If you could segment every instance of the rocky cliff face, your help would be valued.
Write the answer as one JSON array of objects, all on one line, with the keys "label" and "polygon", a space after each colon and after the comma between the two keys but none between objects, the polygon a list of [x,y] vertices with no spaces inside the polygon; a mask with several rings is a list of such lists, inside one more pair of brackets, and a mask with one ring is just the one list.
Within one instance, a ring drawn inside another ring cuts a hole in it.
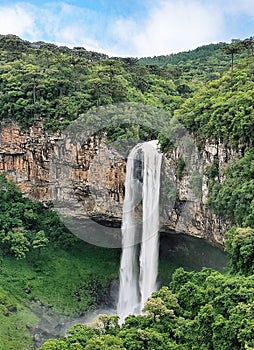
[{"label": "rocky cliff face", "polygon": [[[59,135],[50,136],[45,131],[41,122],[37,121],[28,131],[24,132],[15,124],[2,125],[0,135],[0,171],[5,173],[17,183],[23,193],[31,198],[39,200],[50,206],[61,207],[64,214],[80,216],[112,218],[120,221],[124,196],[125,160],[102,139],[95,136],[89,137],[82,144],[78,143],[73,144],[70,138]],[[164,176],[172,179],[176,185],[178,194],[173,206],[163,205],[162,220],[163,229],[180,231],[196,236],[205,238],[212,242],[222,244],[224,240],[224,232],[228,225],[220,220],[204,204],[207,197],[207,187],[208,179],[205,173],[216,160],[221,170],[227,160],[233,157],[233,152],[220,145],[207,145],[203,149],[201,166],[202,178],[202,195],[198,200],[189,194],[189,174],[183,171],[179,180],[176,175],[180,155],[177,149],[168,154],[164,166]]]},{"label": "rocky cliff face", "polygon": [[73,145],[69,139],[60,135],[51,136],[46,133],[41,122],[37,122],[28,131],[24,132],[15,124],[2,126],[0,134],[0,171],[5,173],[17,183],[24,195],[34,199],[42,201],[49,205],[60,202],[69,206],[75,203],[78,209],[81,203],[86,215],[96,215],[105,214],[112,216],[121,217],[121,205],[123,201],[123,187],[125,175],[125,162],[119,155],[108,147],[103,140],[96,137],[89,137],[84,144],[77,144]]},{"label": "rocky cliff face", "polygon": [[[189,170],[183,167],[181,173],[179,170],[179,161],[183,156],[177,147],[166,155],[165,173],[170,175],[177,189],[176,199],[173,207],[169,212],[163,213],[164,221],[164,228],[171,229],[189,234],[193,236],[202,237],[215,244],[223,245],[225,238],[224,232],[229,228],[230,223],[221,219],[212,210],[208,208],[206,204],[208,196],[209,173],[215,170],[214,178],[221,182],[224,177],[223,172],[229,160],[235,157],[235,151],[226,147],[222,144],[212,144],[206,143],[199,155],[199,163],[197,171],[200,177],[198,186],[193,183],[193,178],[195,182],[195,172],[191,178]],[[194,187],[200,187],[197,194]]]}]

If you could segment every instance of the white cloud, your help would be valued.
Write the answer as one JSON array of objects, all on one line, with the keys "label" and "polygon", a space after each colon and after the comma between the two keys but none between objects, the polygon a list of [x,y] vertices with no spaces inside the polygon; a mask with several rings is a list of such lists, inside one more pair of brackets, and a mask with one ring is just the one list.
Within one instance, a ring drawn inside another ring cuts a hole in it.
[{"label": "white cloud", "polygon": [[86,34],[83,28],[77,25],[69,25],[61,29],[56,33],[54,43],[61,46],[66,46],[71,47],[80,46],[86,48],[86,50],[95,51],[103,53],[104,51],[106,54],[106,50],[102,48],[101,44],[93,38],[89,38]]},{"label": "white cloud", "polygon": [[101,31],[101,25],[100,16],[95,12],[88,9],[62,3],[58,4],[50,3],[47,7],[40,10],[41,14],[38,25],[42,28],[47,35],[48,39],[47,40],[59,45],[64,45],[69,47],[80,46],[84,47],[88,50],[102,52],[106,52],[101,41],[96,39],[97,33]]},{"label": "white cloud", "polygon": [[[88,9],[75,6],[62,2],[49,2],[40,6],[33,5],[28,2],[19,2],[10,6],[0,6],[0,34],[15,34],[24,39],[32,41],[42,40],[71,47],[76,46],[82,46],[89,50],[103,52],[113,56],[151,56],[189,50],[208,43],[222,41],[226,41],[239,36],[238,15],[254,16],[254,0],[239,0],[234,1],[228,0],[181,0],[147,0],[143,18],[141,14],[137,17],[134,13],[128,17],[116,17],[105,13],[92,11]],[[241,22],[241,30],[245,24]],[[243,35],[248,32],[247,28]]]},{"label": "white cloud", "polygon": [[51,42],[59,45],[63,45],[71,47],[76,46],[83,46],[88,50],[94,50],[101,52],[106,52],[99,40],[96,40],[96,32],[99,32],[100,23],[96,23],[96,19],[99,15],[92,11],[63,3],[50,2],[42,6],[33,5],[26,2],[21,2],[11,6],[0,6],[0,34],[15,34],[26,40],[37,41],[42,40]]},{"label": "white cloud", "polygon": [[151,56],[161,54],[166,54],[195,48],[203,44],[220,40],[220,35],[223,30],[223,15],[217,6],[210,5],[206,5],[194,0],[192,1],[159,1],[156,6],[151,7],[149,16],[141,23],[134,22],[129,19],[120,19],[117,23],[115,33],[119,38],[122,43],[123,48],[131,49],[133,54],[139,56]]},{"label": "white cloud", "polygon": [[32,38],[38,35],[38,29],[36,28],[33,15],[25,8],[20,5],[14,5],[10,7],[3,7],[5,6],[0,7],[0,34],[15,34],[21,37],[27,35]]}]

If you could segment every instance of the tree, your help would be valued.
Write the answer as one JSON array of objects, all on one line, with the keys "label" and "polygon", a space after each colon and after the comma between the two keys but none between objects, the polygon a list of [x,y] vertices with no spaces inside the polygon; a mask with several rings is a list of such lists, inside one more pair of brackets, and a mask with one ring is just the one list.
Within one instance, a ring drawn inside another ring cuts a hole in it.
[{"label": "tree", "polygon": [[107,334],[116,335],[119,331],[120,328],[118,324],[119,317],[117,316],[102,314],[98,316],[98,317],[93,324],[93,328],[102,334],[107,333]]},{"label": "tree", "polygon": [[160,322],[162,318],[166,316],[171,318],[175,318],[174,312],[172,309],[168,309],[165,304],[165,303],[161,297],[154,297],[152,298],[151,298],[146,302],[144,307],[142,311],[144,312],[145,316],[152,320],[155,324],[156,323]]},{"label": "tree", "polygon": [[249,37],[251,38],[248,38],[244,40],[243,40],[242,44],[245,49],[247,49],[248,53],[249,54],[253,55],[254,49],[254,39],[253,37]]},{"label": "tree", "polygon": [[254,273],[254,229],[250,228],[242,228],[232,227],[226,234],[226,250],[230,257],[230,264],[231,268],[234,273],[238,273],[239,272],[245,275],[249,275]]},{"label": "tree", "polygon": [[78,350],[78,345],[83,349],[84,349],[88,341],[95,336],[98,336],[98,332],[93,328],[86,325],[81,324],[77,324],[68,329],[67,334],[66,342],[68,346],[68,348],[72,349],[72,345],[73,346],[75,350],[74,344]]},{"label": "tree", "polygon": [[123,341],[119,337],[111,335],[106,334],[106,335],[97,336],[90,339],[87,343],[84,349],[85,350],[127,350],[123,345]]},{"label": "tree", "polygon": [[238,40],[232,40],[232,43],[230,44],[226,44],[223,46],[222,47],[223,52],[227,53],[226,54],[231,56],[231,82],[232,84],[233,77],[234,59],[234,55],[242,51],[243,50],[243,46],[242,41]]},{"label": "tree", "polygon": [[39,251],[40,252],[42,248],[47,247],[45,246],[49,243],[49,239],[46,236],[44,230],[41,230],[37,232],[32,242],[32,248]]},{"label": "tree", "polygon": [[[45,342],[40,349],[43,350],[68,350],[67,344],[66,344],[64,340],[49,340]],[[78,348],[75,349],[79,350]]]},{"label": "tree", "polygon": [[20,230],[14,231],[9,231],[6,236],[2,239],[3,243],[7,243],[9,245],[9,249],[14,255],[17,259],[20,259],[25,258],[26,254],[29,250],[30,243],[26,236],[27,233],[21,229]]}]

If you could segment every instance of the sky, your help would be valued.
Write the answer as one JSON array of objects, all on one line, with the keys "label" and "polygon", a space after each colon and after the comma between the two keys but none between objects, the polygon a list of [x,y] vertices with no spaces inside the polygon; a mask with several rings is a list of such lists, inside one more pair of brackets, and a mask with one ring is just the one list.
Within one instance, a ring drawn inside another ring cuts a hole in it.
[{"label": "sky", "polygon": [[0,0],[0,34],[14,34],[26,40],[33,41],[44,41],[70,47],[81,46],[89,50],[105,53],[111,56],[126,56],[139,57],[165,55],[194,49],[205,44],[221,42],[229,42],[233,39],[244,39],[254,35],[254,0],[135,0],[88,0],[36,1],[32,0],[22,1],[10,1]]}]

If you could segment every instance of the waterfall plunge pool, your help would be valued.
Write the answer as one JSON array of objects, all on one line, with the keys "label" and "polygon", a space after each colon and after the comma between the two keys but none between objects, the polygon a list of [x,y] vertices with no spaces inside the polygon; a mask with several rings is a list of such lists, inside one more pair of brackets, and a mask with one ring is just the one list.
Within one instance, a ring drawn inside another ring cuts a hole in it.
[{"label": "waterfall plunge pool", "polygon": [[181,233],[177,233],[173,231],[169,231],[167,232],[160,232],[160,243],[158,281],[159,285],[167,284],[170,280],[172,274],[176,268],[181,267],[189,271],[192,270],[200,270],[204,267],[213,269],[223,273],[227,269],[228,258],[222,247],[218,247],[213,245],[206,240],[205,239],[196,237]]}]

